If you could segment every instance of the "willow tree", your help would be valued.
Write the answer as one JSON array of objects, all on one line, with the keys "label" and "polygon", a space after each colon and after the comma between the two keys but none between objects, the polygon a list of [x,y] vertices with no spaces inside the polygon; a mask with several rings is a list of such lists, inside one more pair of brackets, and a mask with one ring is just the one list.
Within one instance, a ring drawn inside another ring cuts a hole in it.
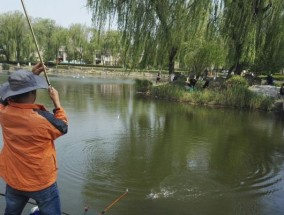
[{"label": "willow tree", "polygon": [[194,36],[192,29],[197,29],[204,20],[212,2],[211,0],[181,0],[177,1],[163,0],[147,0],[143,1],[135,0],[87,0],[87,6],[93,11],[93,23],[101,29],[107,22],[115,20],[118,28],[122,33],[122,46],[124,50],[122,54],[126,64],[130,63],[133,68],[139,66],[144,67],[148,65],[159,66],[168,65],[169,74],[174,73],[174,64],[182,43],[189,38]]},{"label": "willow tree", "polygon": [[65,28],[60,26],[55,26],[54,33],[52,35],[51,41],[54,41],[52,42],[53,46],[53,50],[54,52],[53,56],[56,56],[56,63],[58,63],[58,59],[59,57],[63,57],[63,54],[60,49],[66,47],[66,43],[68,36],[68,29]]},{"label": "willow tree", "polygon": [[[97,54],[99,54],[110,57],[111,55],[114,65],[117,65],[118,61],[119,57],[121,50],[120,41],[121,35],[118,31],[114,30],[110,30],[102,33],[97,32],[97,34],[94,34],[91,41],[92,45],[97,52]],[[103,60],[103,65],[105,62],[105,60]]]},{"label": "willow tree", "polygon": [[244,69],[249,67],[254,64],[258,54],[264,51],[264,46],[268,40],[273,40],[274,38],[267,37],[267,31],[276,23],[270,22],[274,17],[282,14],[279,12],[279,8],[283,8],[283,0],[220,0],[220,4],[223,4],[221,8],[223,15],[225,21],[223,31],[229,45],[229,58],[231,61],[231,66],[230,71],[235,71],[238,75]]},{"label": "willow tree", "polygon": [[33,27],[36,37],[37,35],[37,39],[40,48],[43,53],[44,60],[47,61],[53,61],[56,55],[54,53],[56,52],[54,43],[56,43],[53,40],[53,36],[56,30],[57,26],[55,21],[51,19],[35,18],[33,19],[32,20]]},{"label": "willow tree", "polygon": [[205,71],[209,69],[216,68],[222,68],[226,66],[226,58],[228,51],[228,49],[220,30],[220,25],[222,18],[219,13],[221,5],[220,5],[218,0],[212,0],[212,4],[207,12],[209,13],[203,15],[204,21],[199,23],[198,29],[191,29],[195,31],[190,35],[196,35],[192,38],[187,38],[184,42],[182,46],[182,51],[180,54],[179,59],[181,59],[184,66],[182,67],[187,68],[195,73],[195,74],[200,75]]},{"label": "willow tree", "polygon": [[256,59],[253,68],[256,71],[277,72],[284,68],[284,60],[283,62],[284,56],[284,4],[280,4],[278,8],[274,8],[274,14],[267,21],[268,25],[265,26],[265,34],[263,34],[263,41],[262,39],[263,44],[261,47],[261,51],[257,51]]},{"label": "willow tree", "polygon": [[28,39],[27,35],[28,33],[28,29],[26,23],[25,17],[18,11],[14,11],[16,12],[7,12],[0,16],[0,48],[3,55],[5,55],[7,61],[14,60],[18,62],[22,60],[23,60],[23,48]]},{"label": "willow tree", "polygon": [[67,56],[69,61],[74,60],[74,63],[79,60],[81,64],[82,62],[84,53],[87,49],[89,38],[90,29],[85,25],[83,25],[78,23],[76,24],[72,24],[69,28],[68,32],[68,36],[66,46]]}]

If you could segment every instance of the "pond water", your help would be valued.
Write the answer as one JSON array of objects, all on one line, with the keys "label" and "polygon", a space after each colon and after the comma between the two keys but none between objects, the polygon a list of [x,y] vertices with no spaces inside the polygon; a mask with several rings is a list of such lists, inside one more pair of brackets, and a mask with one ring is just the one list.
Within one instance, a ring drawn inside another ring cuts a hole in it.
[{"label": "pond water", "polygon": [[[136,95],[133,80],[73,77],[50,77],[51,84],[60,92],[62,104],[66,110],[69,118],[69,133],[56,141],[59,170],[58,183],[61,195],[62,209],[66,214],[77,215],[84,214],[84,207],[88,205],[89,211],[85,214],[98,214],[128,189],[129,193],[108,210],[105,214],[126,215],[161,215],[172,215],[177,214],[188,215],[238,215],[242,214],[265,215],[284,215],[284,119],[272,113],[250,112],[236,110],[207,108],[169,102],[144,99]],[[40,89],[38,103],[44,103],[51,111],[52,105],[46,92]],[[4,213],[5,200],[0,195],[0,214]],[[0,194],[5,192],[4,182],[0,181]],[[27,214],[32,206],[28,204],[23,214]]]}]

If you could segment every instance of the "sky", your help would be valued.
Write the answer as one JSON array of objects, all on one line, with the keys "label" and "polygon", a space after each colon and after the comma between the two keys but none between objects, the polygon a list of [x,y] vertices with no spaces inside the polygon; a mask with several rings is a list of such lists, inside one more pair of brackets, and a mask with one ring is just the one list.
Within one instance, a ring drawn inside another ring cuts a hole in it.
[{"label": "sky", "polygon": [[[50,19],[55,20],[56,24],[61,26],[67,28],[72,24],[78,23],[86,25],[92,27],[91,14],[85,6],[87,0],[23,0],[26,9],[29,16],[35,18],[46,18]],[[23,6],[22,8],[21,0],[0,0],[0,14],[11,11],[20,11],[24,13]]]}]

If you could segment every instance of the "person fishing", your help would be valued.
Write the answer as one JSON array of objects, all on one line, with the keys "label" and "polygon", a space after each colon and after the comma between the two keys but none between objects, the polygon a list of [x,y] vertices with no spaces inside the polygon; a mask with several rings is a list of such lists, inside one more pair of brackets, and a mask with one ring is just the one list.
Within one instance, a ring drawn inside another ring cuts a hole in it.
[{"label": "person fishing", "polygon": [[[0,122],[2,129],[3,147],[0,153],[0,176],[6,183],[6,191],[5,196],[6,202],[5,215],[20,215],[24,208],[30,198],[35,200],[39,208],[41,215],[61,215],[61,210],[60,199],[57,184],[57,164],[54,140],[67,133],[68,127],[67,116],[65,111],[61,105],[58,91],[54,88],[46,83],[46,80],[39,75],[45,69],[43,63],[38,63],[32,69],[32,71],[20,70],[12,72],[8,77],[8,81],[0,86],[0,94],[1,98],[0,111]],[[47,89],[54,106],[53,113],[50,112],[42,105],[35,103],[38,89]]]}]

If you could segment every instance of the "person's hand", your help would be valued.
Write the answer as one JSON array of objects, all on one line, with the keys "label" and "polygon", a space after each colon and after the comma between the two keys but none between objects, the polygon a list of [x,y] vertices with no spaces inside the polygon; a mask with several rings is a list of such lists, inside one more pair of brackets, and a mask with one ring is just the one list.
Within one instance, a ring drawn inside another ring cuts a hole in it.
[{"label": "person's hand", "polygon": [[43,71],[45,70],[43,69],[47,67],[40,62],[38,63],[32,68],[32,72],[36,75],[38,75]]},{"label": "person's hand", "polygon": [[60,108],[61,106],[59,96],[59,94],[57,90],[51,86],[48,88],[48,89],[50,97],[53,102],[55,108]]}]

